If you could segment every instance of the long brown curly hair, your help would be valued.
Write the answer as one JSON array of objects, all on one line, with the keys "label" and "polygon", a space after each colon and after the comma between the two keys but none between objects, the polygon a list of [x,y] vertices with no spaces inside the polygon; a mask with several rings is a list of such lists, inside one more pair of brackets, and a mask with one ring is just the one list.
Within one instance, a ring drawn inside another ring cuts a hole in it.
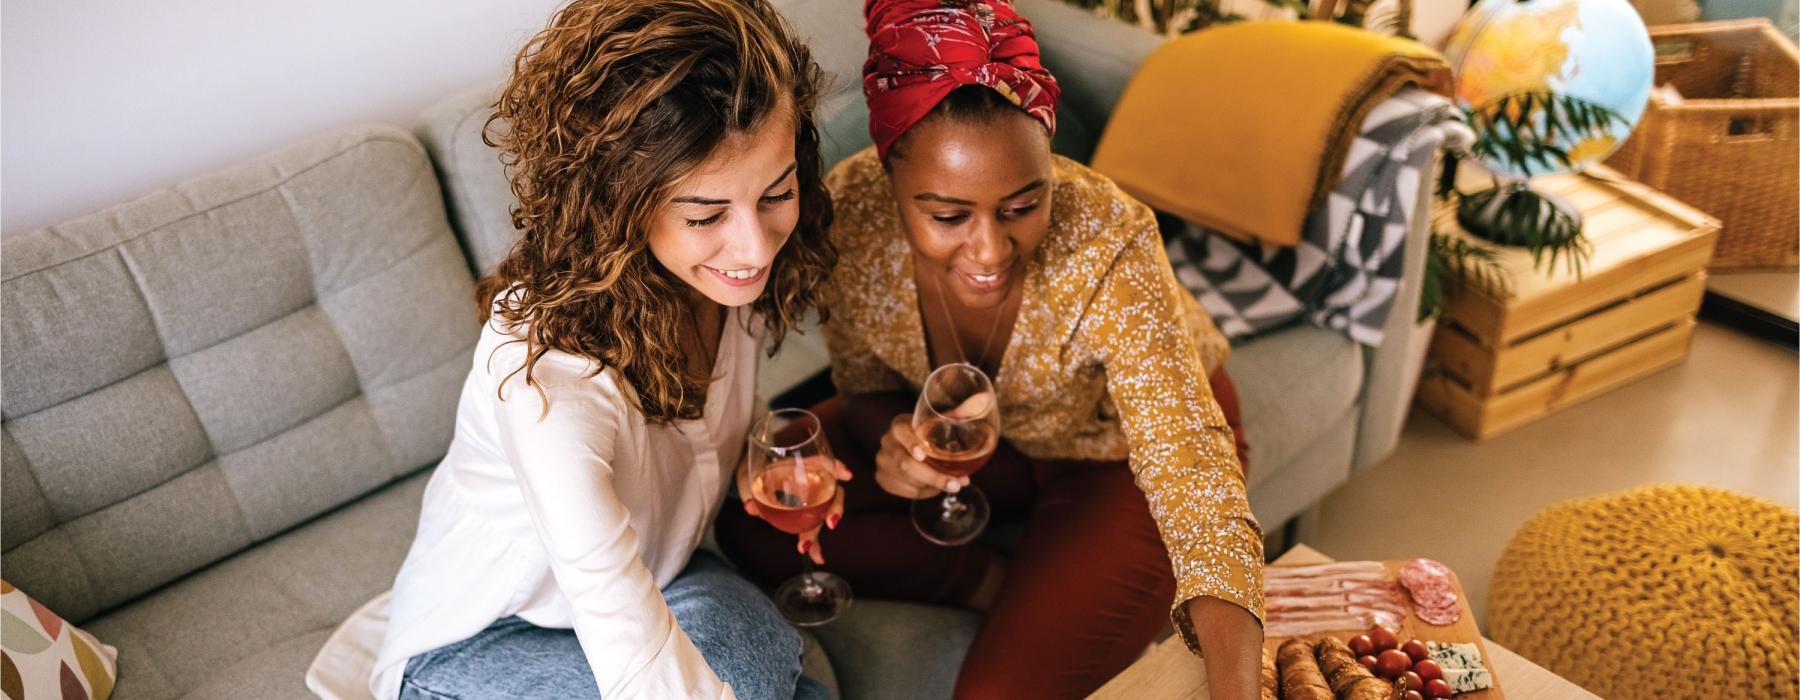
[{"label": "long brown curly hair", "polygon": [[476,292],[484,323],[495,313],[526,343],[525,381],[536,388],[531,371],[548,349],[584,357],[623,374],[640,409],[653,424],[700,416],[708,377],[687,363],[688,329],[695,328],[687,285],[653,259],[647,241],[652,219],[671,195],[673,185],[707,159],[730,134],[748,133],[787,105],[795,120],[799,215],[796,228],[770,268],[766,291],[751,305],[778,340],[820,301],[820,288],[836,258],[827,234],[832,217],[830,198],[823,184],[818,132],[811,116],[823,84],[822,71],[782,17],[763,0],[574,0],[521,50],[483,134],[501,152],[517,202],[510,218],[522,235],[495,272],[478,283]]}]

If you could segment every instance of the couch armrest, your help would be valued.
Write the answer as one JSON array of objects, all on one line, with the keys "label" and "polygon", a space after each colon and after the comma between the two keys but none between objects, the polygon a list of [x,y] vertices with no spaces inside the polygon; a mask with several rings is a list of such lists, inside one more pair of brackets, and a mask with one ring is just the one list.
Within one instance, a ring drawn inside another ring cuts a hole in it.
[{"label": "couch armrest", "polygon": [[1440,146],[1433,142],[1428,165],[1421,173],[1404,246],[1404,271],[1386,324],[1382,344],[1365,352],[1365,382],[1362,399],[1362,410],[1352,470],[1385,460],[1394,451],[1417,386],[1419,362],[1430,341],[1435,324],[1421,324],[1416,321],[1426,261],[1429,254],[1435,175],[1442,160]]}]

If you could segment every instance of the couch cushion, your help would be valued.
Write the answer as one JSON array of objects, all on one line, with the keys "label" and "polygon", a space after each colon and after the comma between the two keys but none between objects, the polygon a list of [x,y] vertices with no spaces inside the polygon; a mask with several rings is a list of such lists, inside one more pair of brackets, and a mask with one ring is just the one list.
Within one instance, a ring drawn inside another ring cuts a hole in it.
[{"label": "couch cushion", "polygon": [[427,149],[440,181],[449,217],[472,271],[478,276],[491,272],[506,255],[516,238],[509,215],[515,201],[497,151],[483,142],[483,131],[497,94],[497,86],[482,86],[447,98],[423,112],[416,133]]},{"label": "couch cushion", "polygon": [[1053,143],[1054,151],[1084,163],[1088,161],[1117,101],[1137,66],[1165,40],[1160,36],[1126,22],[1097,18],[1092,10],[1082,9],[1062,0],[1016,0],[1018,11],[1030,20],[1043,53],[1043,63],[1055,75],[1063,91],[1059,99],[1057,117],[1058,131]]},{"label": "couch cushion", "polygon": [[838,162],[872,144],[868,129],[868,110],[861,88],[861,67],[867,56],[868,42],[863,33],[862,3],[837,0],[773,0],[773,4],[789,21],[811,51],[814,59],[825,73],[825,85],[815,117],[821,133],[821,156],[827,170]]},{"label": "couch cushion", "polygon": [[[119,698],[152,700],[179,697],[189,700],[259,698],[310,698],[303,675],[331,633],[351,612],[389,588],[410,546],[431,470],[425,470],[130,604],[90,621],[86,628],[119,648]],[[810,635],[806,635],[805,671],[835,693],[838,682],[824,652]]]},{"label": "couch cushion", "polygon": [[0,452],[5,477],[4,548],[9,579],[76,623],[288,528],[440,458],[451,436],[454,406],[477,330],[470,275],[445,218],[436,182],[422,147],[408,134],[385,126],[345,129],[90,216],[9,238],[0,271],[3,371]]},{"label": "couch cushion", "polygon": [[1253,480],[1257,482],[1248,495],[1253,512],[1265,529],[1265,534],[1274,534],[1282,524],[1309,508],[1350,478],[1351,466],[1350,453],[1354,447],[1360,418],[1359,411],[1354,410],[1319,428],[1311,443],[1299,445],[1287,461],[1258,476],[1253,465]]},{"label": "couch cushion", "polygon": [[[1294,461],[1295,457],[1320,440],[1356,407],[1364,372],[1361,348],[1339,333],[1310,326],[1298,326],[1234,346],[1226,368],[1239,393],[1243,423],[1250,446],[1250,485],[1254,502],[1258,487]],[[1351,452],[1345,451],[1341,458],[1347,470]]]},{"label": "couch cushion", "polygon": [[858,599],[837,621],[811,630],[825,647],[845,698],[874,700],[951,697],[961,664],[982,618],[978,614],[963,610],[890,601]]},{"label": "couch cushion", "polygon": [[390,586],[412,540],[428,472],[414,475],[336,511],[89,622],[88,628],[120,649],[118,693],[120,698],[258,698],[309,697],[302,676],[328,635],[349,613]]}]

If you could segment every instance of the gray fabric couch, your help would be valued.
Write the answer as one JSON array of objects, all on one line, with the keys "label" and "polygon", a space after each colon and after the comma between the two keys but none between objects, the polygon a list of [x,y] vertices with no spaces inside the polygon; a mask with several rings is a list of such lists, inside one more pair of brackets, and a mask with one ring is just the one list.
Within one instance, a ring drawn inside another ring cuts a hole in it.
[{"label": "gray fabric couch", "polygon": [[[120,650],[118,698],[274,698],[306,696],[301,674],[338,621],[390,584],[410,541],[426,476],[449,444],[458,392],[476,335],[472,279],[495,264],[510,244],[509,193],[495,155],[478,138],[491,88],[452,98],[424,114],[416,135],[384,125],[346,129],[80,219],[6,238],[0,269],[0,480],[3,577]],[[1328,331],[1298,328],[1239,346],[1230,362],[1254,448],[1251,503],[1266,527],[1287,521],[1364,465],[1390,453],[1407,403],[1406,353],[1419,342],[1406,314],[1396,313],[1387,345],[1371,353]],[[863,599],[843,620],[815,631],[808,668],[850,699],[945,697],[978,618],[968,612]],[[1064,88],[1056,149],[1085,160],[1133,67],[1158,43],[1149,35],[1046,0],[1019,0]],[[821,112],[829,163],[866,145],[866,116],[856,78],[864,50],[857,3],[840,0],[780,1],[835,80]],[[798,338],[762,372],[765,395],[773,396],[824,367],[815,332]],[[1423,229],[1408,239],[1409,272],[1397,309],[1416,304]]]}]

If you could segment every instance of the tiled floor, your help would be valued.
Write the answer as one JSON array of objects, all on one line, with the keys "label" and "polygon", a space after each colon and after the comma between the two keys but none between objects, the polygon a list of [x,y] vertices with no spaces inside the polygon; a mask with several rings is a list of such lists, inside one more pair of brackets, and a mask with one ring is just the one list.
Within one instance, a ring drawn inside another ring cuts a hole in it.
[{"label": "tiled floor", "polygon": [[1533,513],[1558,501],[1662,482],[1702,483],[1733,489],[1794,507],[1800,504],[1800,470],[1796,448],[1800,379],[1794,351],[1703,321],[1686,362],[1481,444],[1467,440],[1433,417],[1414,409],[1395,455],[1357,475],[1323,501],[1318,517],[1301,536],[1309,545],[1340,559],[1386,559],[1425,556],[1441,560],[1459,573],[1479,620],[1485,619],[1486,599],[1494,564],[1510,535]]}]

